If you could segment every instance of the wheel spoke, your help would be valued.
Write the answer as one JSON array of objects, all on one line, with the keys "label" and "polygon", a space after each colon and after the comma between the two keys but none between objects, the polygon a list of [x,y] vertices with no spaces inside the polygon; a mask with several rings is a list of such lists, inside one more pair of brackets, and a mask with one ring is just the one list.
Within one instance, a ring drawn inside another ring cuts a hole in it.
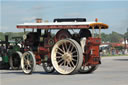
[{"label": "wheel spoke", "polygon": [[64,60],[60,65],[61,66],[64,64]]},{"label": "wheel spoke", "polygon": [[74,67],[75,66],[72,60],[71,62],[72,66]]},{"label": "wheel spoke", "polygon": [[71,66],[69,66],[69,64],[66,60],[67,65],[66,66],[65,71],[68,71],[69,70]]},{"label": "wheel spoke", "polygon": [[56,56],[57,60],[59,58],[62,58],[62,56]]},{"label": "wheel spoke", "polygon": [[25,56],[28,61],[29,57],[28,59],[29,55],[29,54],[28,54]]},{"label": "wheel spoke", "polygon": [[31,65],[29,64],[28,65],[31,69]]},{"label": "wheel spoke", "polygon": [[30,63],[31,67],[33,64],[32,60]]},{"label": "wheel spoke", "polygon": [[78,55],[74,55],[71,57],[78,57]]},{"label": "wheel spoke", "polygon": [[69,48],[68,46],[67,52],[71,51],[70,50],[71,44],[69,42]]},{"label": "wheel spoke", "polygon": [[57,54],[62,55],[64,55],[62,53],[58,52],[57,53]]},{"label": "wheel spoke", "polygon": [[77,51],[73,51],[72,54],[77,53]]},{"label": "wheel spoke", "polygon": [[27,65],[25,63],[24,65],[24,69],[26,69]]},{"label": "wheel spoke", "polygon": [[64,61],[64,67],[66,67],[66,61]]},{"label": "wheel spoke", "polygon": [[70,51],[72,52],[74,48],[73,45]]},{"label": "wheel spoke", "polygon": [[66,50],[64,51],[67,51],[67,46],[66,42],[64,43],[65,45]]},{"label": "wheel spoke", "polygon": [[72,61],[78,61],[76,59],[72,58]]},{"label": "wheel spoke", "polygon": [[27,68],[30,66],[26,65],[26,70],[30,70]]},{"label": "wheel spoke", "polygon": [[58,62],[59,64],[62,60],[63,61],[62,57]]},{"label": "wheel spoke", "polygon": [[69,67],[72,67],[69,61],[68,63]]},{"label": "wheel spoke", "polygon": [[66,52],[63,44],[62,43],[62,48],[65,54],[65,52]]},{"label": "wheel spoke", "polygon": [[29,60],[32,60],[32,56],[30,54],[28,57]]},{"label": "wheel spoke", "polygon": [[27,60],[27,57],[25,55],[24,60]]},{"label": "wheel spoke", "polygon": [[64,52],[59,46],[57,49],[64,53]]},{"label": "wheel spoke", "polygon": [[24,57],[24,64],[28,63],[27,62],[27,61]]}]

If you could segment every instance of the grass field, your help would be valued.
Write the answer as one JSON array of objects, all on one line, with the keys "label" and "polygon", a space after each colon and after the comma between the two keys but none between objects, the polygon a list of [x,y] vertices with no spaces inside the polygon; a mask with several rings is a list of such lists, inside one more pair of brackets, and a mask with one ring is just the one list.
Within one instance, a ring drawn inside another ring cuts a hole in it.
[{"label": "grass field", "polygon": [[124,54],[126,55],[112,55],[100,56],[103,57],[109,57],[120,56],[128,56],[128,54]]}]

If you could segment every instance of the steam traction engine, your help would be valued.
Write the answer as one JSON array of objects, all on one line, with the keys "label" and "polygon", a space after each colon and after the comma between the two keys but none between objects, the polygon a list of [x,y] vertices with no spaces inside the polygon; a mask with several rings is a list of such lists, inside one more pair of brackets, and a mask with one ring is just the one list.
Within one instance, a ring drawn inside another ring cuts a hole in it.
[{"label": "steam traction engine", "polygon": [[[32,32],[30,32],[24,35],[24,51],[21,57],[21,67],[24,73],[27,74],[31,74],[34,70],[36,65],[38,64],[38,65],[42,64],[43,67],[46,72],[51,73],[55,70],[59,73],[62,74],[70,74],[77,71],[81,73],[90,73],[94,71],[98,66],[101,63],[100,59],[99,50],[99,46],[101,42],[100,33],[101,29],[105,29],[109,26],[105,24],[100,22],[97,22],[97,20],[94,22],[86,22],[86,19],[84,18],[72,18],[68,19],[54,19],[54,22],[42,22],[42,20],[38,18],[36,23],[29,23],[19,24],[18,23],[17,28],[29,29],[29,28],[32,29]],[[99,29],[99,35],[98,37],[94,37],[94,31],[95,29]],[[58,29],[58,31],[55,35],[51,34],[51,30],[55,30]],[[80,32],[77,32],[77,33],[73,31],[71,34],[70,30],[75,30]],[[92,29],[92,33],[91,33],[89,29]],[[41,31],[42,29],[44,32],[43,34]],[[36,29],[36,32],[34,32],[34,29]]]}]

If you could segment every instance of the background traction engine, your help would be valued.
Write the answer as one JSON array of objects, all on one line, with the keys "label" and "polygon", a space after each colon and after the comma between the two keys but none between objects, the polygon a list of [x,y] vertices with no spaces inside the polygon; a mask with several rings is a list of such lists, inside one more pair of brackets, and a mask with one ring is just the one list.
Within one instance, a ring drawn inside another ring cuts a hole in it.
[{"label": "background traction engine", "polygon": [[0,44],[0,57],[2,57],[2,61],[0,61],[0,69],[10,69],[10,68],[14,70],[22,69],[21,68],[21,64],[20,64],[22,53],[22,47],[19,46],[19,43],[21,46],[22,38],[23,37],[12,37],[11,41],[12,39],[13,41],[14,42],[10,41],[9,40],[8,35],[5,35],[5,41],[1,41]]}]

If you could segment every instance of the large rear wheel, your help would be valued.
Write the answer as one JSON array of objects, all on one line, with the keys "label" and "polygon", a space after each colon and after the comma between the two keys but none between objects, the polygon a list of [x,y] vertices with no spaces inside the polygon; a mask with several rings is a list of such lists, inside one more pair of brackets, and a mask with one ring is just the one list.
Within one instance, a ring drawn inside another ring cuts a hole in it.
[{"label": "large rear wheel", "polygon": [[31,74],[35,69],[36,64],[35,55],[30,51],[26,52],[22,55],[21,61],[21,65],[22,69],[25,74]]},{"label": "large rear wheel", "polygon": [[71,39],[65,39],[58,41],[54,46],[52,50],[51,56],[51,60],[53,65],[57,72],[59,72],[61,74],[70,74],[74,72],[79,70],[82,64],[83,59],[82,54],[82,50],[80,46],[75,40]]}]

